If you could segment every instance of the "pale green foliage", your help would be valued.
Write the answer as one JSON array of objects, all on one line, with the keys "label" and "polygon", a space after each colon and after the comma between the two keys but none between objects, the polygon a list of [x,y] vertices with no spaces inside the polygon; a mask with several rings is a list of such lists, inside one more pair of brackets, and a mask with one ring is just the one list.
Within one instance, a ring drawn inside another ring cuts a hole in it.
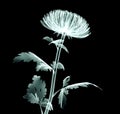
[{"label": "pale green foliage", "polygon": [[30,62],[31,61],[36,62],[36,71],[42,70],[43,71],[49,71],[47,70],[51,71],[52,69],[49,65],[36,55],[34,53],[30,52],[26,53],[28,52],[23,52],[19,54],[17,54],[19,55],[15,57],[13,61],[16,62],[20,62],[21,61],[26,62]]},{"label": "pale green foliage", "polygon": [[45,108],[47,106],[48,100],[49,99],[44,98],[41,103],[41,106]]},{"label": "pale green foliage", "polygon": [[68,53],[69,53],[69,52],[66,46],[62,44],[58,44],[58,47],[60,47]]},{"label": "pale green foliage", "polygon": [[45,97],[47,93],[46,85],[44,81],[42,81],[40,76],[34,75],[32,79],[33,79],[33,82],[28,85],[28,87],[26,95],[23,96],[23,98],[27,99],[29,102],[35,104],[33,103],[39,104]]},{"label": "pale green foliage", "polygon": [[[57,49],[55,59],[51,65],[52,66],[49,65],[35,54],[31,52],[23,52],[19,54],[14,58],[14,62],[18,62],[22,61],[25,62],[29,62],[31,61],[36,62],[36,71],[40,71],[38,70],[45,71],[53,71],[52,73],[51,86],[50,90],[49,97],[48,99],[45,98],[47,93],[46,84],[41,78],[40,76],[34,75],[32,79],[33,79],[33,82],[28,85],[28,87],[26,95],[23,96],[23,98],[29,100],[27,101],[33,104],[40,104],[41,114],[47,114],[48,114],[50,110],[53,110],[52,101],[54,96],[58,93],[59,93],[58,98],[58,102],[61,108],[62,108],[65,106],[67,98],[66,96],[69,94],[69,90],[76,89],[80,87],[84,87],[86,88],[90,86],[93,86],[101,90],[103,90],[101,88],[96,85],[92,83],[86,82],[77,83],[69,85],[68,85],[70,81],[70,76],[67,76],[63,81],[63,85],[61,89],[54,93],[56,78],[57,73],[57,69],[60,69],[65,70],[65,68],[63,64],[59,62],[61,51],[61,49],[65,50],[68,54],[69,52],[66,46],[63,45],[63,44],[67,35],[68,38],[72,37],[79,38],[84,38],[90,35],[90,33],[89,29],[90,29],[89,25],[86,20],[82,17],[75,13],[70,12],[66,10],[54,10],[52,11],[51,11],[43,17],[44,18],[40,21],[42,25],[48,29],[53,31],[59,35],[60,33],[61,35],[61,39],[53,40],[54,39],[47,36],[46,36],[42,39],[49,42],[49,45],[53,44],[55,45]],[[46,108],[45,109],[44,113],[43,112],[42,108]]]},{"label": "pale green foliage", "polygon": [[69,52],[66,46],[64,45],[63,44],[64,41],[61,39],[53,40],[53,38],[51,38],[47,36],[42,39],[45,40],[49,42],[49,45],[53,44],[57,47],[56,48],[60,47],[68,53],[69,53]]},{"label": "pale green foliage", "polygon": [[66,10],[54,10],[52,11],[51,11],[45,15],[41,21],[40,21],[42,25],[46,28],[55,32],[56,33],[63,35],[70,37],[80,38],[84,38],[88,36],[89,36],[90,32],[89,31],[89,26],[86,20],[82,17],[75,13],[70,12]]},{"label": "pale green foliage", "polygon": [[86,88],[90,86],[93,86],[101,90],[103,90],[101,88],[96,85],[92,83],[86,82],[77,83],[69,85],[68,84],[69,80],[70,82],[70,77],[69,76],[67,77],[63,80],[63,87],[60,92],[58,98],[58,102],[61,108],[63,108],[66,103],[66,98],[67,100],[66,95],[68,95],[69,90],[72,89],[76,89],[80,87],[86,87]]},{"label": "pale green foliage", "polygon": [[[57,64],[57,69],[64,70],[65,70],[65,68],[63,64],[59,62]],[[55,65],[55,61],[54,60],[52,64],[51,65],[53,69]]]},{"label": "pale green foliage", "polygon": [[58,40],[54,40],[50,43],[48,44],[56,44],[54,45],[58,46],[58,44],[62,44],[64,41],[61,39],[56,39]]},{"label": "pale green foliage", "polygon": [[53,107],[51,103],[52,102],[48,102],[46,108],[51,111],[52,109],[53,111]]},{"label": "pale green foliage", "polygon": [[57,69],[60,69],[65,70],[65,68],[63,64],[59,62],[57,64]]},{"label": "pale green foliage", "polygon": [[58,102],[60,106],[60,108],[63,108],[65,106],[67,98],[66,97],[67,93],[68,95],[68,90],[64,88],[62,88],[58,96]]},{"label": "pale green foliage", "polygon": [[80,82],[82,83],[77,83],[70,85],[69,85],[64,88],[69,89],[76,89],[80,87],[86,87],[86,88],[90,86],[93,86],[97,88],[101,89],[101,88],[94,84],[89,82]]},{"label": "pale green foliage", "polygon": [[41,64],[36,66],[36,71],[40,71],[38,70],[45,71],[49,71],[47,70],[51,71],[52,69],[50,66],[45,64],[46,63],[41,63]]},{"label": "pale green foliage", "polygon": [[[53,107],[52,104],[50,103],[49,102],[48,99],[45,98],[42,101],[40,105],[41,105],[41,107],[43,107],[46,108],[47,105],[49,106],[47,108],[48,108],[48,110],[50,110],[50,111],[53,110]],[[49,105],[48,104],[49,104]]]},{"label": "pale green foliage", "polygon": [[68,54],[69,52],[66,46],[64,45],[63,44],[64,41],[61,39],[57,39],[59,40],[55,40],[49,43],[50,44],[48,45],[53,44],[57,47],[56,48],[60,47],[66,51]]},{"label": "pale green foliage", "polygon": [[66,97],[67,93],[68,95],[68,90],[64,88],[69,84],[70,78],[70,76],[67,76],[63,81],[63,87],[60,91],[58,98],[58,102],[61,108],[63,108],[65,106],[67,98]]},{"label": "pale green foliage", "polygon": [[70,78],[70,76],[67,76],[63,81],[63,87],[65,87],[69,84]]},{"label": "pale green foliage", "polygon": [[50,42],[54,41],[52,40],[54,39],[47,36],[46,36],[42,39],[47,41]]},{"label": "pale green foliage", "polygon": [[28,93],[24,96],[22,97],[28,100],[28,102],[35,104],[39,104],[39,99],[36,93],[35,94],[31,93]]}]

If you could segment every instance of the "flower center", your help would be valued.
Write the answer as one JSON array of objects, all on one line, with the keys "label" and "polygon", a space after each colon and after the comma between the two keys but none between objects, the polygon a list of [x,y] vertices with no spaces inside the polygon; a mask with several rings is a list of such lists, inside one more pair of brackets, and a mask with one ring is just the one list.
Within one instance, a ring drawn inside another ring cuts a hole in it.
[{"label": "flower center", "polygon": [[67,28],[65,27],[60,29],[60,33],[63,34],[67,35],[69,32]]}]

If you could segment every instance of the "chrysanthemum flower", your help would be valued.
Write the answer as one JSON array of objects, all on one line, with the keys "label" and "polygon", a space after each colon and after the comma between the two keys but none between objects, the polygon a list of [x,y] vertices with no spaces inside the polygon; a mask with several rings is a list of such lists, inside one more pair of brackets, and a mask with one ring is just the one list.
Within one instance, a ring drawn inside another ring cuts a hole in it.
[{"label": "chrysanthemum flower", "polygon": [[64,36],[79,38],[84,38],[88,36],[89,36],[90,33],[89,30],[90,29],[88,24],[86,20],[82,17],[75,13],[70,12],[65,10],[55,10],[51,11],[43,17],[43,19],[39,22],[43,23],[41,24],[48,29],[53,31],[59,35],[60,33],[63,37]]}]

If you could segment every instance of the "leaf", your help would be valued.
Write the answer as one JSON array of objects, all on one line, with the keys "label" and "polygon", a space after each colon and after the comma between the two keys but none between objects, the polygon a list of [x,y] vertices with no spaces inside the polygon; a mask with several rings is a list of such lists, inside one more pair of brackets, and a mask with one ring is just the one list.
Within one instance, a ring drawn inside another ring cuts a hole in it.
[{"label": "leaf", "polygon": [[36,66],[36,71],[40,71],[38,70],[45,71],[51,71],[51,70],[50,66],[46,66],[46,64],[42,63],[41,64]]},{"label": "leaf", "polygon": [[39,104],[39,99],[36,93],[35,94],[35,95],[31,93],[27,93],[24,97],[23,95],[23,98],[26,99],[31,103],[35,104]]},{"label": "leaf", "polygon": [[[44,98],[40,103],[41,107],[42,107],[46,108],[51,111],[52,109],[53,111],[53,106],[52,105],[49,101],[48,99]],[[48,107],[46,107],[46,106],[47,106]]]},{"label": "leaf", "polygon": [[57,67],[59,69],[65,70],[64,65],[62,63],[58,62]]},{"label": "leaf", "polygon": [[66,87],[68,84],[70,80],[70,76],[67,76],[63,81],[63,87]]},{"label": "leaf", "polygon": [[69,52],[67,48],[67,47],[62,44],[59,44],[58,45],[60,48],[61,46],[62,45],[62,49],[64,49],[68,54]]},{"label": "leaf", "polygon": [[67,93],[68,95],[68,90],[64,88],[62,88],[59,94],[58,98],[58,102],[60,106],[60,108],[63,108],[65,106],[67,98],[66,97]]},{"label": "leaf", "polygon": [[66,51],[68,54],[69,52],[66,46],[63,45],[64,40],[60,39],[56,40],[55,40],[48,44],[51,45],[49,44],[53,44],[57,47],[60,47]]},{"label": "leaf", "polygon": [[53,107],[51,103],[49,101],[47,104],[47,109],[51,111],[52,109],[53,111]]},{"label": "leaf", "polygon": [[41,107],[45,107],[44,108],[47,106],[48,100],[49,99],[44,98],[40,103]]},{"label": "leaf", "polygon": [[[82,83],[78,83],[66,86],[67,87],[62,88],[59,94],[58,98],[60,107],[63,108],[63,107],[66,103],[66,99],[67,99],[66,95],[68,95],[69,88],[70,89],[76,89],[80,87],[84,87],[93,86],[99,88],[101,91],[102,89],[96,85],[92,83],[86,82],[80,82]],[[69,82],[69,76],[68,78],[68,82]],[[66,77],[65,80],[67,80],[66,78],[68,77]]]},{"label": "leaf", "polygon": [[28,102],[33,103],[34,103],[38,104],[40,100],[41,101],[44,97],[45,99],[46,93],[47,95],[47,91],[45,82],[40,79],[42,77],[35,75],[33,77],[33,82],[28,85],[28,87],[27,92],[25,96],[23,96],[23,98],[28,100]]},{"label": "leaf", "polygon": [[54,41],[52,40],[54,39],[47,36],[46,36],[42,39],[47,41],[50,42]]},{"label": "leaf", "polygon": [[61,44],[65,41],[61,39],[56,39],[58,40],[53,40],[50,44],[49,42],[49,46],[51,44],[55,44],[57,46],[59,44]]},{"label": "leaf", "polygon": [[23,52],[19,54],[18,53],[18,57],[17,55],[13,60],[14,64],[16,62],[24,61],[22,62],[30,62],[31,61],[36,62],[36,71],[42,70],[43,71],[48,71],[49,69],[49,71],[53,70],[49,65],[36,55],[34,53],[30,52],[26,53],[28,52]]},{"label": "leaf", "polygon": [[[57,65],[57,69],[61,70],[65,70],[64,65],[62,63],[58,62]],[[51,65],[53,69],[55,65],[55,61],[54,60],[52,64]]]},{"label": "leaf", "polygon": [[101,88],[94,84],[89,82],[80,82],[82,83],[78,83],[66,86],[65,88],[68,89],[76,89],[80,87],[86,87],[87,88],[89,86],[93,86],[97,88],[101,89]]}]

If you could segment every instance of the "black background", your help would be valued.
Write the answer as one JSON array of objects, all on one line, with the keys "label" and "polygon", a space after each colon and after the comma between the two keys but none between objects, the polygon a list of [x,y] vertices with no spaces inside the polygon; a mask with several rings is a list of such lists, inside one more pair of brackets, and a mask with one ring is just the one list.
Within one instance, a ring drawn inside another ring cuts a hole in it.
[{"label": "black background", "polygon": [[40,114],[39,106],[31,104],[26,101],[21,97],[26,94],[27,85],[32,82],[32,77],[34,74],[41,75],[44,80],[46,80],[47,86],[49,89],[51,76],[49,71],[48,73],[42,72],[35,72],[35,64],[31,62],[27,64],[23,63],[15,64],[12,63],[13,59],[18,53],[22,52],[26,52],[30,51],[34,53],[50,64],[54,59],[56,50],[54,46],[49,46],[46,41],[41,39],[45,36],[49,36],[55,38],[57,37],[57,35],[43,27],[40,23],[40,21],[45,14],[52,10],[57,9],[61,9],[66,10],[77,13],[86,19],[90,26],[91,34],[90,36],[84,39],[66,39],[65,44],[69,50],[69,54],[63,51],[62,50],[60,61],[64,64],[66,71],[61,71],[63,70],[58,71],[58,76],[56,82],[56,90],[62,86],[62,81],[66,76],[70,75],[71,79],[70,84],[74,83],[83,82],[85,81],[94,83],[102,88],[104,92],[100,92],[98,89],[91,87],[86,89],[84,88],[80,88],[76,90],[71,90],[68,96],[67,105],[62,111],[57,104],[57,96],[53,102],[54,110],[49,114],[65,114],[74,113],[78,114],[81,113],[88,114],[86,113],[94,114],[99,113],[104,113],[105,109],[105,95],[106,87],[105,89],[106,78],[110,73],[107,68],[111,66],[108,60],[109,54],[109,48],[110,43],[108,41],[104,31],[104,26],[102,29],[101,24],[104,16],[102,15],[97,2],[89,2],[85,0],[84,2],[79,1],[75,0],[48,1],[47,0],[41,1],[36,0],[32,0],[28,2],[21,1],[17,2],[4,3],[6,4],[5,8],[7,8],[6,13],[4,13],[5,18],[3,22],[5,31],[2,42],[3,42],[2,49],[3,54],[2,55],[1,63],[3,63],[2,67],[4,76],[2,76],[4,80],[5,84],[2,84],[3,90],[3,95],[5,100],[4,104],[10,112],[15,113],[23,113]]}]

